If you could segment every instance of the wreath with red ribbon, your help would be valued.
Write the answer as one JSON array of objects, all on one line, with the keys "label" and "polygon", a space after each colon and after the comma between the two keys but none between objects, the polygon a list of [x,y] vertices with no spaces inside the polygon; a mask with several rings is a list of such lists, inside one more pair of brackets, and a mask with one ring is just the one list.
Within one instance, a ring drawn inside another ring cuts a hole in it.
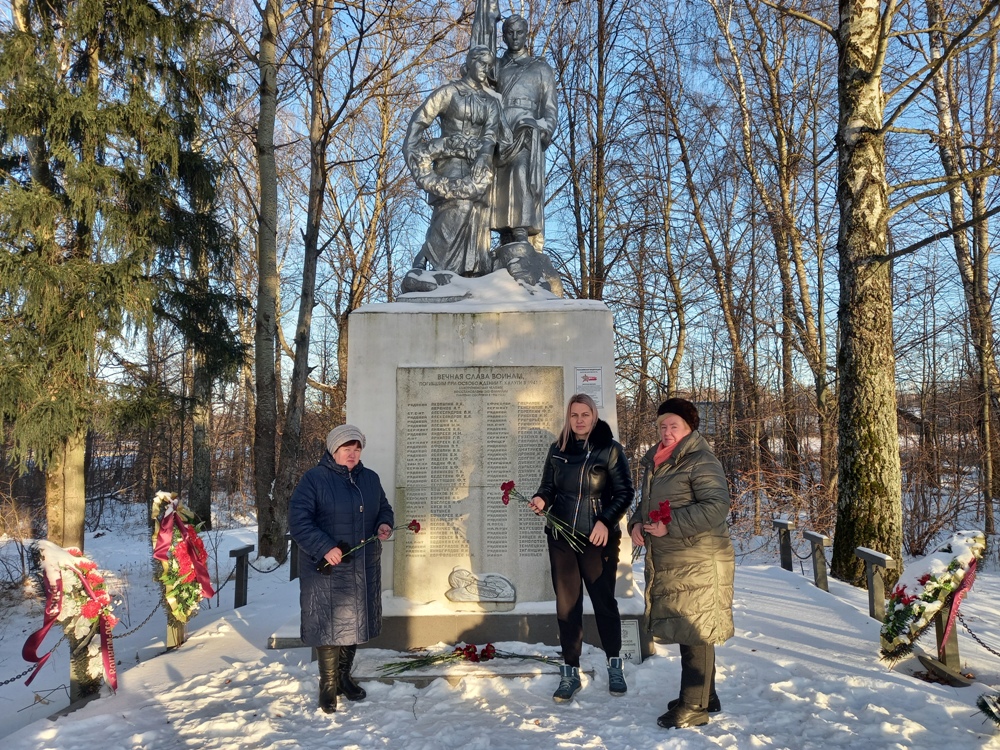
[{"label": "wreath with red ribbon", "polygon": [[169,617],[176,622],[185,623],[198,612],[200,602],[204,598],[211,598],[215,593],[207,567],[208,555],[193,523],[193,515],[184,507],[175,493],[158,492],[153,499],[152,514],[154,519],[153,542],[153,558],[161,563],[160,574],[156,577],[163,587],[163,597],[168,609]]},{"label": "wreath with red ribbon", "polygon": [[915,642],[929,627],[937,613],[946,607],[948,614],[942,644],[954,624],[960,603],[974,582],[978,562],[985,549],[985,535],[979,531],[958,531],[932,553],[909,564],[889,598],[881,632],[881,657],[890,661],[895,661],[911,653]]},{"label": "wreath with red ribbon", "polygon": [[38,650],[54,623],[61,623],[74,648],[73,659],[83,657],[88,664],[89,678],[99,682],[101,667],[90,667],[100,661],[106,681],[113,690],[117,690],[117,676],[111,631],[119,621],[112,613],[112,600],[107,588],[106,575],[100,572],[96,563],[84,556],[80,550],[73,547],[65,549],[46,540],[36,542],[41,562],[46,600],[43,626],[28,637],[22,649],[22,658],[37,665],[24,684],[30,684],[51,655],[51,651],[39,657]]}]

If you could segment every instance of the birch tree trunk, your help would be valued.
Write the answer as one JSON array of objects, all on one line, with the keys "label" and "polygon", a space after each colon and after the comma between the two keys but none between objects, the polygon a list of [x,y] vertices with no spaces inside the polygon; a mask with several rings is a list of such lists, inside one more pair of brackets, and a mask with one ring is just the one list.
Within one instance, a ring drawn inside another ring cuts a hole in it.
[{"label": "birch tree trunk", "polygon": [[[864,566],[854,553],[856,546],[869,547],[899,560],[902,550],[901,476],[896,411],[895,367],[892,334],[891,266],[887,258],[889,209],[883,132],[884,98],[881,81],[887,37],[878,0],[841,0],[838,39],[838,202],[841,214],[838,240],[840,295],[838,319],[842,338],[837,364],[840,378],[839,417],[839,469],[836,530],[832,564],[832,575],[859,586],[865,584]],[[884,10],[886,29],[895,11],[895,1],[889,0]]]},{"label": "birch tree trunk", "polygon": [[[952,239],[968,311],[970,339],[977,356],[980,407],[979,433],[982,455],[981,489],[984,505],[984,526],[988,534],[995,533],[992,502],[1000,452],[996,450],[997,396],[1000,391],[1000,376],[992,343],[995,334],[991,312],[992,302],[989,286],[990,245],[987,219],[983,219],[972,228],[972,248],[966,231],[954,232]],[[957,110],[943,67],[935,72],[932,80],[938,125],[938,152],[946,177],[954,181],[948,193],[952,227],[966,223],[965,192],[972,196],[972,216],[984,216],[987,210],[984,198],[989,177],[969,175],[980,165],[963,160],[962,147],[964,140],[962,129],[952,116]],[[983,121],[979,126],[970,128],[970,133],[978,130],[983,144],[995,142],[995,127],[992,113],[997,61],[994,51],[985,70],[980,71],[986,80],[981,108]],[[940,0],[926,0],[931,60],[937,62],[944,57],[946,48],[945,31],[948,19]],[[998,21],[995,17],[991,24],[995,35]],[[993,50],[997,46],[994,35]]]}]

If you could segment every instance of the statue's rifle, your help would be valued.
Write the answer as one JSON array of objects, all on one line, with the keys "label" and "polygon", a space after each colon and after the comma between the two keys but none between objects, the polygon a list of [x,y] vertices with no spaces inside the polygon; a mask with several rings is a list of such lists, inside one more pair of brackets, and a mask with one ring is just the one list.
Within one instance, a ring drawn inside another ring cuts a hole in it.
[{"label": "statue's rifle", "polygon": [[484,46],[489,48],[494,58],[494,69],[490,77],[491,82],[496,83],[498,70],[497,51],[498,47],[496,26],[500,19],[499,0],[476,0],[476,6],[473,20],[470,46]]}]

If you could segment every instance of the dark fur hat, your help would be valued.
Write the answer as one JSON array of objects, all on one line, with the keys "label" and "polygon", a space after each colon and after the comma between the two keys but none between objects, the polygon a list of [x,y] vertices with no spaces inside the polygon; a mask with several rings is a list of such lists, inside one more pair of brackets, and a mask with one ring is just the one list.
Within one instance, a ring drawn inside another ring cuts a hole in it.
[{"label": "dark fur hat", "polygon": [[700,418],[696,406],[691,402],[685,399],[679,398],[670,398],[663,402],[659,407],[657,413],[658,418],[666,414],[673,414],[679,416],[689,425],[692,430],[697,430],[700,423]]}]

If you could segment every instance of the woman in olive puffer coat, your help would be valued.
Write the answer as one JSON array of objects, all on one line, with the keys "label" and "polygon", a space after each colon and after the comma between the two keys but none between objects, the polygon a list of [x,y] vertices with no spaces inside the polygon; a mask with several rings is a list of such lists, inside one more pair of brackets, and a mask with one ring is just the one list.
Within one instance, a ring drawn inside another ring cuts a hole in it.
[{"label": "woman in olive puffer coat", "polygon": [[579,665],[583,636],[583,583],[591,599],[600,638],[608,661],[609,692],[616,697],[627,692],[621,656],[621,622],[615,592],[621,536],[619,523],[631,504],[634,493],[630,470],[622,446],[614,440],[609,424],[599,419],[595,402],[586,394],[576,394],[568,402],[566,423],[559,440],[552,444],[547,455],[539,488],[529,504],[537,514],[547,511],[573,529],[583,548],[578,553],[562,535],[546,529],[553,587],[555,592],[560,641],[564,662],[559,686],[552,697],[557,703],[569,702],[580,688]]},{"label": "woman in olive puffer coat", "polygon": [[671,398],[659,406],[657,424],[661,440],[640,460],[643,471],[641,502],[628,524],[634,544],[645,547],[646,611],[647,627],[660,642],[680,644],[682,670],[680,696],[668,704],[668,711],[658,718],[658,725],[667,728],[707,725],[709,714],[722,710],[715,686],[715,647],[734,635],[732,611],[735,558],[727,521],[730,508],[729,486],[720,462],[697,429],[700,421],[696,407],[688,400]]}]

